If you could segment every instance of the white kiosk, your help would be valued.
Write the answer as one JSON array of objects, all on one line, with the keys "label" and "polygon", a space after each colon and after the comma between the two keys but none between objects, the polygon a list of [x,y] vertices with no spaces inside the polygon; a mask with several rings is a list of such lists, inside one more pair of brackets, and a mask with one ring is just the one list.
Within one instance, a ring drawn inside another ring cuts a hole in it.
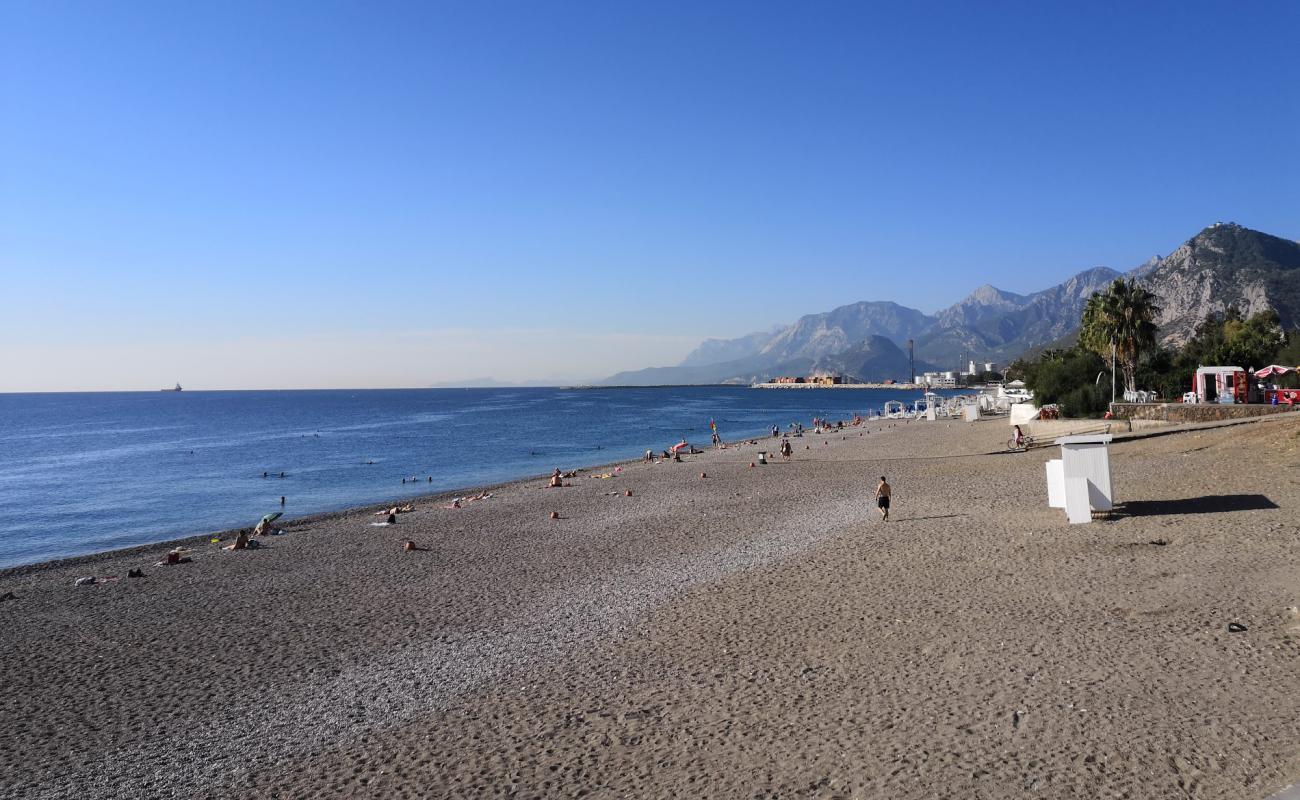
[{"label": "white kiosk", "polygon": [[1049,506],[1064,509],[1071,524],[1091,522],[1092,510],[1107,511],[1113,510],[1114,496],[1109,467],[1108,446],[1112,439],[1111,434],[1062,437],[1055,442],[1061,447],[1061,459],[1047,461],[1046,466]]}]

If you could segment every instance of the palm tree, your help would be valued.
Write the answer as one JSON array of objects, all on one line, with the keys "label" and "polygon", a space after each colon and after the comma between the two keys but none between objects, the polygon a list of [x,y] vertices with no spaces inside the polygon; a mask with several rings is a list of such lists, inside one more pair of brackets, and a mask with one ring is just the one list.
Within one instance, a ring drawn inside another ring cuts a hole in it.
[{"label": "palm tree", "polygon": [[1101,355],[1112,357],[1117,361],[1124,375],[1125,391],[1136,391],[1136,370],[1141,353],[1155,346],[1156,325],[1154,320],[1160,310],[1155,304],[1155,295],[1140,286],[1136,281],[1118,278],[1103,292],[1095,292],[1090,298],[1084,310],[1080,335],[1080,342]]}]

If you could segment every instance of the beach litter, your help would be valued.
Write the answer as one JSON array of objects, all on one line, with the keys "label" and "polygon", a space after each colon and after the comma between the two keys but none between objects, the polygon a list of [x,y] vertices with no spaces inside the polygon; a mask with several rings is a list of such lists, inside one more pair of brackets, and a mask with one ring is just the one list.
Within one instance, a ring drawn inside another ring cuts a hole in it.
[{"label": "beach litter", "polygon": [[1244,625],[1239,623],[1233,622],[1227,625],[1227,631],[1235,633],[1245,632],[1249,629]]},{"label": "beach litter", "polygon": [[559,519],[561,517],[557,511],[551,511],[549,517],[550,519],[555,520]]},{"label": "beach litter", "polygon": [[142,569],[129,569],[127,578],[141,578],[145,577]]}]

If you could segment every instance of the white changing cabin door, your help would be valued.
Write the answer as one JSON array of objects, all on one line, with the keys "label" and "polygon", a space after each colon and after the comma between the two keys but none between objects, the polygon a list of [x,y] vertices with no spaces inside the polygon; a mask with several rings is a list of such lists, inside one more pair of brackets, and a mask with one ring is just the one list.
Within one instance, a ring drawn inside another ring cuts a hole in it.
[{"label": "white changing cabin door", "polygon": [[1108,446],[1112,439],[1110,434],[1062,437],[1056,441],[1061,448],[1064,475],[1067,485],[1071,478],[1080,477],[1087,479],[1089,503],[1093,510],[1110,511],[1114,505],[1114,494],[1109,465]]}]

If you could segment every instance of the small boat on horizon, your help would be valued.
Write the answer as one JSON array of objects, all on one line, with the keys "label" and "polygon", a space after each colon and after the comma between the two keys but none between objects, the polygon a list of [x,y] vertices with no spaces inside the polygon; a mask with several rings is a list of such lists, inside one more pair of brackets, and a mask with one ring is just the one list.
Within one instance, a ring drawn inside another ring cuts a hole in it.
[{"label": "small boat on horizon", "polygon": [[178,381],[172,389],[162,389],[159,391],[166,392],[180,392],[184,390],[181,385]]}]

